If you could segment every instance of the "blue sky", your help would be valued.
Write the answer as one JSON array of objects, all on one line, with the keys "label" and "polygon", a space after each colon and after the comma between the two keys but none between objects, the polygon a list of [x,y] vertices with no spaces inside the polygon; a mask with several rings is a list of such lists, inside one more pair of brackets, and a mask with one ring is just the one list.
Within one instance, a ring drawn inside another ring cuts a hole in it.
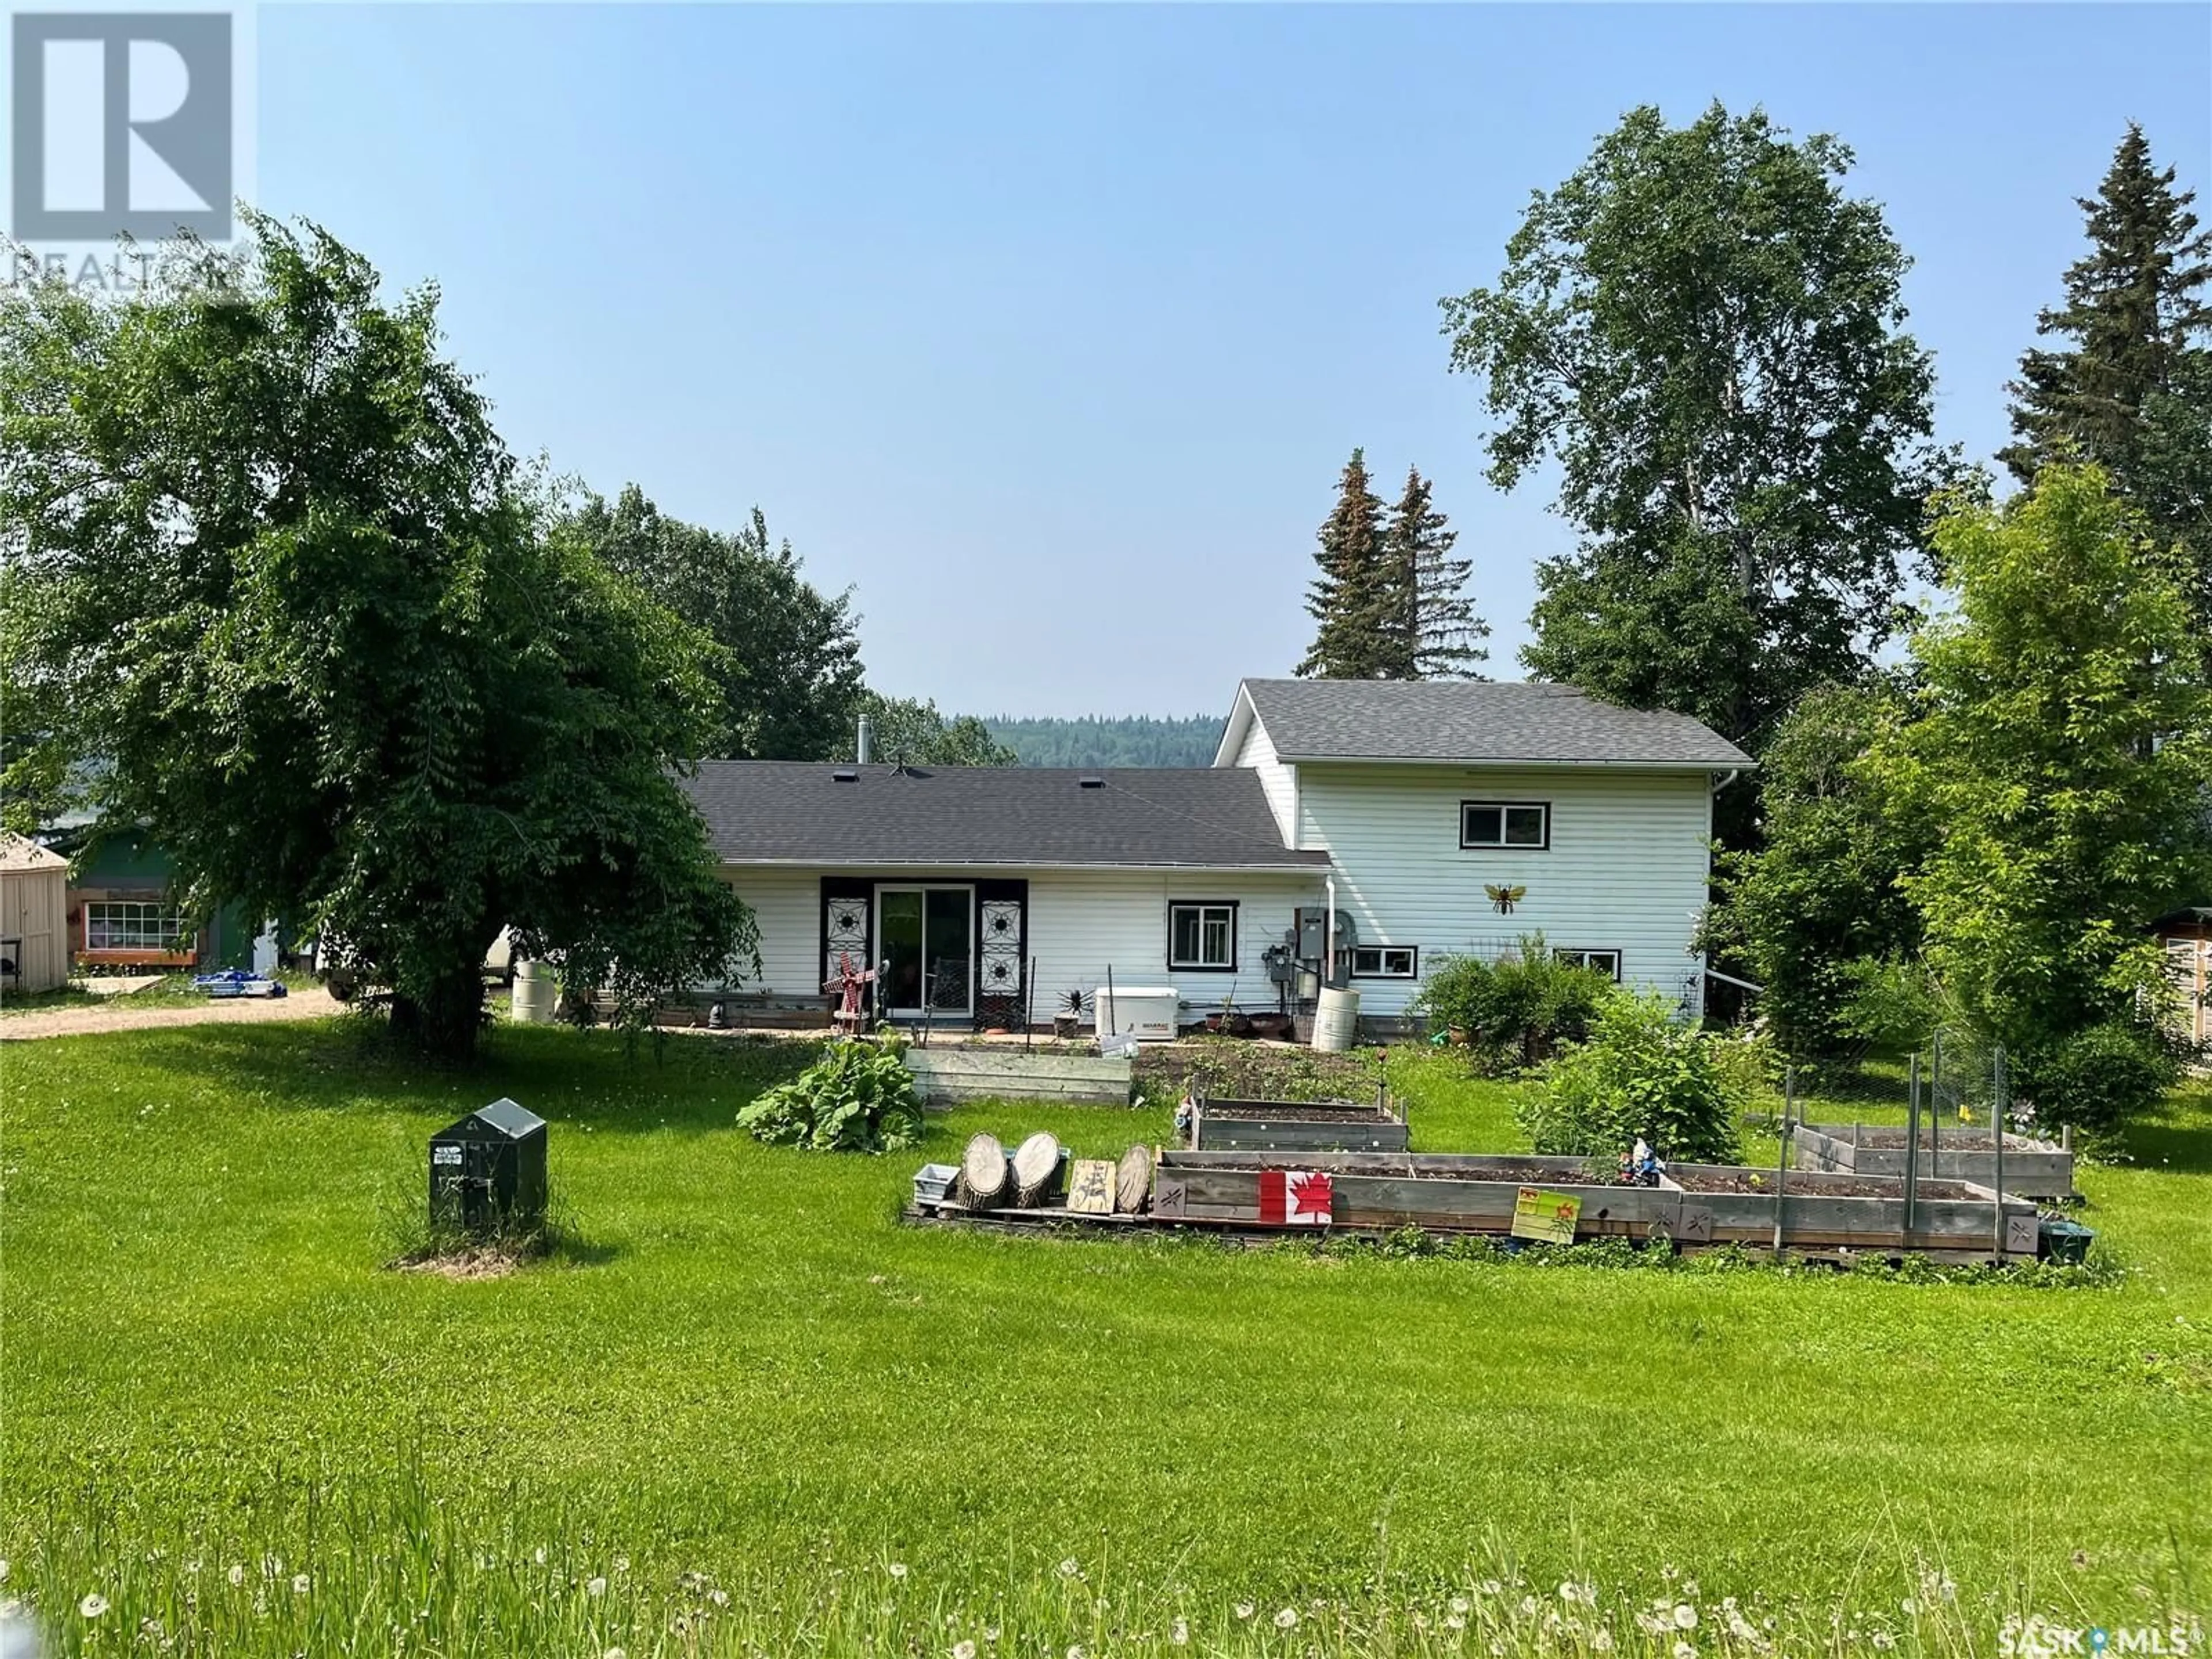
[{"label": "blue sky", "polygon": [[1435,301],[1492,279],[1530,191],[1556,185],[1627,107],[1650,101],[1684,121],[1715,98],[1854,146],[1853,191],[1879,199],[1916,265],[1906,287],[1915,333],[1936,353],[1940,435],[1984,457],[2005,437],[2002,386],[2081,238],[2079,210],[2130,118],[2192,188],[2212,184],[2212,7],[1252,6],[266,6],[260,11],[258,181],[264,207],[321,220],[401,284],[437,279],[453,354],[482,380],[507,441],[610,493],[633,479],[672,514],[732,526],[757,501],[822,586],[856,588],[872,681],[963,712],[1051,714],[1219,711],[1238,676],[1285,673],[1304,650],[1312,536],[1354,444],[1393,494],[1409,463],[1430,475],[1470,555],[1500,677],[1517,677],[1535,560],[1571,544],[1540,483],[1501,497],[1481,477],[1480,388],[1448,371]]}]

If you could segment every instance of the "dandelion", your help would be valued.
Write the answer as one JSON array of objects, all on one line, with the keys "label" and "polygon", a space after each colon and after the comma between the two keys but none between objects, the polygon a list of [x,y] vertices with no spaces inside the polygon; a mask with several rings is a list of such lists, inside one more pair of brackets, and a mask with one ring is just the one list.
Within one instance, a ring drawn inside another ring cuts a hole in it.
[{"label": "dandelion", "polygon": [[896,1580],[902,1580],[908,1576],[908,1569],[905,1563],[894,1561],[888,1565],[887,1571]]},{"label": "dandelion", "polygon": [[1534,1595],[1525,1595],[1518,1604],[1518,1611],[1524,1618],[1534,1618],[1539,1611],[1539,1604]]},{"label": "dandelion", "polygon": [[1887,1631],[1878,1631],[1872,1636],[1872,1644],[1878,1650],[1887,1650],[1893,1649],[1895,1644],[1894,1638]]},{"label": "dandelion", "polygon": [[1695,1628],[1698,1622],[1698,1611],[1693,1605],[1684,1602],[1674,1605],[1672,1614],[1674,1625],[1678,1628],[1685,1631]]},{"label": "dandelion", "polygon": [[1900,1601],[1900,1611],[1908,1618],[1913,1615],[1916,1610],[1916,1605],[1913,1598],[1906,1597]]},{"label": "dandelion", "polygon": [[607,1587],[607,1579],[603,1576],[596,1576],[587,1580],[584,1587],[587,1596],[596,1599],[604,1595]]},{"label": "dandelion", "polygon": [[1273,1617],[1273,1623],[1278,1629],[1287,1631],[1296,1626],[1298,1621],[1298,1614],[1295,1609],[1286,1606],[1279,1610]]},{"label": "dandelion", "polygon": [[1449,1599],[1449,1611],[1463,1615],[1470,1610],[1471,1603],[1466,1596],[1455,1595]]},{"label": "dandelion", "polygon": [[234,1563],[228,1569],[226,1576],[228,1583],[234,1588],[241,1588],[245,1581],[246,1571],[243,1564]]},{"label": "dandelion", "polygon": [[965,1639],[955,1644],[951,1650],[951,1659],[975,1659],[978,1650],[975,1642],[971,1639]]},{"label": "dandelion", "polygon": [[708,1600],[717,1607],[726,1607],[729,1600],[727,1592],[718,1587],[708,1591]]},{"label": "dandelion", "polygon": [[1580,1598],[1579,1587],[1571,1581],[1564,1581],[1558,1586],[1558,1594],[1560,1600],[1571,1605],[1576,1603]]},{"label": "dandelion", "polygon": [[533,1564],[541,1566],[545,1565],[547,1559],[547,1552],[544,1547],[541,1546],[536,1548],[533,1553]]},{"label": "dandelion", "polygon": [[1671,1651],[1674,1659],[1697,1659],[1698,1650],[1687,1641],[1678,1639],[1674,1644]]},{"label": "dandelion", "polygon": [[1465,1616],[1455,1613],[1448,1615],[1444,1622],[1447,1627],[1455,1631],[1464,1630],[1466,1623]]},{"label": "dandelion", "polygon": [[106,1598],[96,1592],[85,1595],[80,1603],[80,1615],[88,1620],[97,1619],[108,1610],[110,1605]]},{"label": "dandelion", "polygon": [[1189,1639],[1189,1629],[1187,1619],[1179,1617],[1173,1623],[1170,1635],[1171,1644],[1177,1646],[1188,1645]]},{"label": "dandelion", "polygon": [[0,1559],[0,1583],[3,1583],[7,1580],[9,1571],[9,1565],[5,1559]]},{"label": "dandelion", "polygon": [[1591,1642],[1593,1647],[1596,1651],[1609,1652],[1614,1648],[1614,1639],[1610,1630],[1601,1625],[1593,1632]]},{"label": "dandelion", "polygon": [[1486,1579],[1480,1587],[1484,1595],[1494,1597],[1501,1594],[1503,1587],[1497,1579]]},{"label": "dandelion", "polygon": [[606,1650],[602,1659],[628,1659],[626,1650],[617,1645]]},{"label": "dandelion", "polygon": [[1071,1644],[1066,1650],[1066,1659],[1086,1659],[1085,1651],[1080,1644]]},{"label": "dandelion", "polygon": [[612,1560],[612,1569],[614,1573],[618,1576],[628,1573],[631,1565],[629,1558],[625,1555],[617,1555]]},{"label": "dandelion", "polygon": [[1059,1565],[1059,1571],[1061,1576],[1072,1578],[1079,1576],[1080,1572],[1079,1564],[1076,1558],[1069,1557],[1062,1560]]},{"label": "dandelion", "polygon": [[294,1594],[303,1595],[308,1594],[312,1587],[311,1576],[303,1572],[295,1575],[291,1582],[291,1587]]},{"label": "dandelion", "polygon": [[983,1632],[983,1639],[987,1644],[995,1644],[999,1641],[1001,1632],[998,1626],[986,1626]]},{"label": "dandelion", "polygon": [[1255,1608],[1253,1603],[1247,1601],[1238,1601],[1234,1607],[1235,1617],[1240,1621],[1248,1620],[1253,1617]]}]

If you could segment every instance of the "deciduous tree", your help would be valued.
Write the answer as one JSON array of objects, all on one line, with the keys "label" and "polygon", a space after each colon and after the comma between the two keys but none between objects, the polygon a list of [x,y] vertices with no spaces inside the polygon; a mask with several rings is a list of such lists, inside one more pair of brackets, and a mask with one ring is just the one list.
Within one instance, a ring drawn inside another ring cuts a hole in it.
[{"label": "deciduous tree", "polygon": [[1708,939],[1763,988],[1756,1003],[1790,1054],[1805,1057],[1834,1053],[1850,1043],[1846,1014],[1865,962],[1917,956],[1920,942],[1920,921],[1900,882],[1925,858],[1937,831],[1932,821],[1909,808],[1889,773],[1869,760],[1908,714],[1905,686],[1885,678],[1854,686],[1815,689],[1784,720],[1761,760],[1756,848],[1723,853],[1716,866],[1720,902],[1709,920]]},{"label": "deciduous tree", "polygon": [[574,514],[573,532],[601,558],[723,648],[708,666],[721,695],[721,708],[705,751],[720,758],[829,759],[849,747],[864,676],[850,593],[827,596],[809,584],[788,542],[772,543],[761,510],[733,533],[714,531],[664,516],[634,483],[611,503],[594,495]]},{"label": "deciduous tree", "polygon": [[1454,368],[1482,376],[1498,426],[1487,440],[1490,477],[1508,489],[1547,459],[1561,471],[1556,507],[1581,533],[1577,552],[1541,564],[1529,670],[1631,705],[1687,711],[1756,754],[1807,689],[1857,678],[1895,625],[1905,566],[1921,547],[1925,505],[1951,464],[1932,444],[1930,360],[1906,331],[1899,283],[1908,264],[1875,203],[1844,194],[1851,152],[1825,135],[1795,142],[1759,112],[1737,118],[1717,104],[1689,127],[1671,128],[1655,107],[1632,111],[1570,179],[1532,203],[1497,283],[1443,302]]},{"label": "deciduous tree", "polygon": [[1876,764],[1938,837],[1902,885],[1923,919],[1927,958],[1946,993],[1978,1029],[2010,1048],[2021,1088],[2051,1116],[2102,1129],[2115,1102],[2055,1097],[2057,1081],[2087,1075],[2082,1055],[2153,1047],[2155,1012],[2166,992],[2160,951],[2146,930],[2156,916],[2212,889],[2205,804],[2212,782],[2212,700],[2183,597],[2157,554],[2140,514],[2112,494],[2101,468],[2046,466],[2032,490],[2002,507],[1954,505],[1936,531],[1936,549],[1958,605],[1914,635],[1917,714],[1875,748]]},{"label": "deciduous tree", "polygon": [[751,951],[751,917],[723,881],[677,775],[706,737],[714,691],[696,665],[711,646],[564,535],[550,533],[545,500],[499,443],[483,398],[439,349],[434,289],[384,304],[374,270],[326,234],[248,216],[257,241],[237,260],[192,248],[168,260],[145,292],[125,301],[91,301],[56,283],[0,295],[0,550],[7,562],[8,640],[52,723],[37,742],[66,760],[96,757],[93,787],[105,814],[150,825],[194,901],[228,900],[331,936],[392,993],[394,1025],[436,1053],[469,1052],[481,1020],[481,961],[499,929],[635,1007],[696,976],[718,976]]},{"label": "deciduous tree", "polygon": [[[972,716],[945,717],[932,700],[894,698],[871,690],[863,694],[860,705],[872,724],[875,759],[889,763],[922,766],[1012,766],[1020,763],[1016,751],[996,738],[982,720]],[[845,752],[853,752],[849,738]]]}]

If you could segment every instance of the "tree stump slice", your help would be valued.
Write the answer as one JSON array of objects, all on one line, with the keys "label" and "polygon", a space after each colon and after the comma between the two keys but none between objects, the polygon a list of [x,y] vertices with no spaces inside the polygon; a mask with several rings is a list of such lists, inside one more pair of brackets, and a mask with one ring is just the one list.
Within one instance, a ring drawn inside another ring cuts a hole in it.
[{"label": "tree stump slice", "polygon": [[1009,1171],[1007,1157],[1000,1141],[988,1133],[979,1133],[971,1137],[963,1154],[959,1185],[963,1199],[973,1207],[994,1207],[1004,1204],[1007,1193]]},{"label": "tree stump slice", "polygon": [[1061,1148],[1055,1137],[1047,1132],[1038,1132],[1024,1139],[1012,1156],[1012,1170],[1018,1203],[1026,1206],[1036,1204],[1056,1176],[1060,1163]]},{"label": "tree stump slice", "polygon": [[1116,1185],[1115,1209],[1121,1213],[1140,1213],[1148,1200],[1152,1176],[1152,1158],[1148,1148],[1140,1144],[1129,1147],[1119,1162]]}]

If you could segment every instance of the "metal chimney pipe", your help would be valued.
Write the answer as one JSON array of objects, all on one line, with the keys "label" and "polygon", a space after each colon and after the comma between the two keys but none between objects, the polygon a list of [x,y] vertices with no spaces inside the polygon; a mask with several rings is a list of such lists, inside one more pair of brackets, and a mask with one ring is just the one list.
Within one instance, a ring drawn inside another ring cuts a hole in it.
[{"label": "metal chimney pipe", "polygon": [[859,716],[856,744],[856,763],[863,767],[872,763],[874,730],[872,717],[864,712]]}]

